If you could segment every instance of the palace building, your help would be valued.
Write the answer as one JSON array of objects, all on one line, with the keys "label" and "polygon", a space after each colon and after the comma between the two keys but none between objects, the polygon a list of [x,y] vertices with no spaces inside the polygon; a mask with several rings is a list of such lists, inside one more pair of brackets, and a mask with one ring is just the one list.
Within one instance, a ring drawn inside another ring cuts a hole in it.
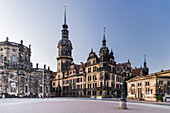
[{"label": "palace building", "polygon": [[131,79],[127,81],[127,91],[128,93],[127,98],[141,99],[146,100],[153,101],[157,101],[158,95],[160,95],[164,97],[165,99],[170,101],[170,70],[165,70],[167,71],[163,71],[155,73],[154,73],[144,76],[139,76]]},{"label": "palace building", "polygon": [[43,92],[42,93],[43,83],[43,75],[42,71],[44,71],[44,94],[49,96],[51,88],[52,72],[51,70],[50,72],[50,68],[46,69],[46,65],[44,65],[44,68],[38,68],[38,63],[36,68],[33,68],[31,61],[31,45],[28,46],[30,47],[27,47],[23,45],[23,41],[21,39],[21,43],[9,42],[9,40],[7,36],[6,41],[0,42],[0,98],[13,97],[41,97]]},{"label": "palace building", "polygon": [[108,49],[107,44],[106,46],[105,28],[102,43],[102,45],[99,52],[99,57],[91,48],[91,50],[87,59],[87,62],[83,63],[82,61],[80,64],[75,64],[73,60],[72,53],[72,49],[73,49],[71,41],[69,39],[69,35],[68,26],[66,23],[66,10],[65,8],[64,19],[64,23],[62,27],[62,37],[58,44],[57,49],[58,47],[57,68],[57,72],[54,73],[54,78],[52,83],[53,91],[53,95],[56,96],[95,96],[100,95],[103,97],[120,97],[122,84],[122,75],[124,74],[126,78],[130,77],[132,73],[132,69],[130,61],[126,62],[127,63],[116,64],[113,51]]}]

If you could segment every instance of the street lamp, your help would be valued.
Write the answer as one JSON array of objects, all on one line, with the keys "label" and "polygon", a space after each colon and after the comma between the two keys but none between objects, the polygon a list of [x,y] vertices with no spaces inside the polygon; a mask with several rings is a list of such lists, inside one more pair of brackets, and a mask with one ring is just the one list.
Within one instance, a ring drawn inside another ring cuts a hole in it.
[{"label": "street lamp", "polygon": [[125,72],[123,72],[122,75],[122,90],[120,102],[120,107],[118,108],[123,109],[127,109],[126,101],[125,90],[124,85],[124,81],[123,77],[125,76]]},{"label": "street lamp", "polygon": [[44,69],[41,70],[40,68],[39,70],[36,70],[42,72],[43,73],[42,84],[42,99],[44,99]]}]

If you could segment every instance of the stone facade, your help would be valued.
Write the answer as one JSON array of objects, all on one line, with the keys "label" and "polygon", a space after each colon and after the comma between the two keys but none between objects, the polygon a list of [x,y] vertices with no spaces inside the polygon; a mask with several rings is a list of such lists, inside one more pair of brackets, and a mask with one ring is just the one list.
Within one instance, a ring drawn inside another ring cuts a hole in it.
[{"label": "stone facade", "polygon": [[127,97],[130,98],[135,98],[147,100],[152,101],[157,101],[157,96],[160,95],[161,95],[166,98],[170,98],[170,70],[166,70],[168,71],[164,71],[147,75],[145,76],[139,76],[131,79],[127,81],[127,90],[128,94]]},{"label": "stone facade", "polygon": [[69,35],[68,26],[66,23],[66,11],[65,13],[64,22],[62,32],[62,38],[58,43],[58,47],[57,45],[58,50],[57,65],[57,72],[54,73],[54,77],[52,85],[53,87],[53,95],[56,96],[94,96],[101,95],[104,97],[120,97],[122,85],[122,74],[125,74],[126,79],[127,78],[131,76],[132,72],[131,64],[129,59],[127,63],[116,64],[112,49],[111,52],[106,45],[105,28],[102,43],[102,45],[99,52],[99,57],[91,48],[91,52],[90,52],[86,62],[85,63],[81,62],[80,64],[76,64],[73,62],[72,53],[72,49],[73,49],[71,41],[69,39]]},{"label": "stone facade", "polygon": [[38,68],[38,65],[37,66],[37,68],[33,68],[30,60],[31,54],[31,45],[28,46],[30,47],[27,47],[23,45],[23,41],[21,39],[21,43],[9,42],[9,40],[7,36],[6,41],[2,42],[0,42],[0,97],[40,97],[42,94],[42,72],[37,71],[40,70],[46,71],[45,72],[45,95],[48,95],[50,91],[51,82],[51,77],[52,73],[51,73],[50,69],[46,69],[44,68],[42,69]]}]

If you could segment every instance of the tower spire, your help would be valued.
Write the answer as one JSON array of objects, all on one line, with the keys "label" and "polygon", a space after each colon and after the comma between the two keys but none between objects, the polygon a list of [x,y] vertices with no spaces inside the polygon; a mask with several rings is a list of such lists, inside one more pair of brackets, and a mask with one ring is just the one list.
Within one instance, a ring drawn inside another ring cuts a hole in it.
[{"label": "tower spire", "polygon": [[146,53],[144,56],[144,67],[146,67]]},{"label": "tower spire", "polygon": [[91,48],[91,52],[93,52],[93,48]]},{"label": "tower spire", "polygon": [[65,10],[64,17],[64,24],[66,24],[66,6],[65,4],[64,9]]},{"label": "tower spire", "polygon": [[103,42],[102,46],[106,46],[106,42],[105,35],[105,31],[106,27],[104,27],[104,32],[103,39],[102,43]]},{"label": "tower spire", "polygon": [[65,31],[68,27],[66,23],[66,4],[64,7],[64,21],[63,28]]}]

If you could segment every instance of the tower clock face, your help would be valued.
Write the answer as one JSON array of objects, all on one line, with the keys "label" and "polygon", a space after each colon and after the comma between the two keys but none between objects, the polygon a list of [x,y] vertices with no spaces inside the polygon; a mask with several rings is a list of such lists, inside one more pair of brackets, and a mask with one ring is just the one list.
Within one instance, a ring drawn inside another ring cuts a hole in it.
[{"label": "tower clock face", "polygon": [[62,59],[62,63],[65,63],[67,61],[63,60]]}]

